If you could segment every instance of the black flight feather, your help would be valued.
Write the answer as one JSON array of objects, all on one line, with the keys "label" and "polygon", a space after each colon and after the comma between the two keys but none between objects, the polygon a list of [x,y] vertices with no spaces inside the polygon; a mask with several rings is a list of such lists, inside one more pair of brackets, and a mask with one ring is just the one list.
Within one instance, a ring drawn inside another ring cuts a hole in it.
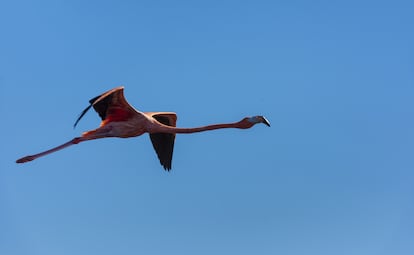
[{"label": "black flight feather", "polygon": [[[150,134],[150,138],[161,164],[164,168],[165,170],[169,171],[171,168],[172,160],[174,145],[175,138],[175,134],[163,133],[152,133],[154,134]],[[154,115],[153,117],[158,121],[163,124],[170,126],[172,126],[172,123],[170,123],[170,119],[167,117],[160,115]]]}]

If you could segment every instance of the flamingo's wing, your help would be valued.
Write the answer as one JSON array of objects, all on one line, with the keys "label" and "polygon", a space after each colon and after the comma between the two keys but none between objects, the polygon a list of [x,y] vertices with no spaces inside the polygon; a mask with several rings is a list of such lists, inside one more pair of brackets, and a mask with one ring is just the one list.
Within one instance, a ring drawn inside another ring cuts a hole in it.
[{"label": "flamingo's wing", "polygon": [[[171,169],[171,165],[173,153],[175,137],[175,134],[163,133],[154,133],[149,135],[153,146],[156,152],[161,164],[165,170],[169,171]],[[177,117],[175,113],[156,113],[151,116],[159,122],[165,125],[175,127],[176,123]]]},{"label": "flamingo's wing", "polygon": [[90,100],[89,101],[90,105],[82,111],[75,123],[74,126],[75,127],[81,119],[92,106],[97,113],[98,113],[102,120],[105,120],[110,117],[114,120],[120,121],[128,119],[135,110],[126,100],[123,93],[124,87],[120,85],[120,87],[115,88],[104,93]]}]

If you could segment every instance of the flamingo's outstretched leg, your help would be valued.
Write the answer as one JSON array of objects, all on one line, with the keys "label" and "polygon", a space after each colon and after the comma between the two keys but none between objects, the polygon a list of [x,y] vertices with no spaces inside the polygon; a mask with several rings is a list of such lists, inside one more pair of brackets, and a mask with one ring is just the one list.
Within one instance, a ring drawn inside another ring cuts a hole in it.
[{"label": "flamingo's outstretched leg", "polygon": [[26,156],[17,160],[16,159],[16,163],[25,163],[34,160],[38,158],[49,154],[65,148],[72,145],[77,144],[80,142],[87,140],[82,137],[77,137],[63,144],[51,149],[37,154]]},{"label": "flamingo's outstretched leg", "polygon": [[92,131],[90,131],[84,132],[81,137],[76,137],[69,141],[63,144],[51,149],[37,154],[26,156],[17,160],[16,159],[16,163],[25,163],[34,160],[38,158],[49,154],[63,149],[72,145],[77,144],[84,141],[102,138],[106,137],[110,137],[110,132],[113,128],[110,126],[102,126]]}]

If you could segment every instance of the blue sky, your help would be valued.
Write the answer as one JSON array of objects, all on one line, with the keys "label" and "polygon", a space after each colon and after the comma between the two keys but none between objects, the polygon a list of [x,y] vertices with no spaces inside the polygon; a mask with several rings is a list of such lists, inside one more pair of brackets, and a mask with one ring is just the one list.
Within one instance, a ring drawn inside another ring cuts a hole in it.
[{"label": "blue sky", "polygon": [[[95,254],[283,254],[345,255],[414,254],[414,203],[413,116],[414,68],[413,3],[409,1],[36,1],[2,1],[0,5],[0,75],[2,130],[0,184],[0,254],[16,255]],[[173,111],[178,113],[178,126],[186,127],[238,120],[245,116],[263,114],[271,121],[273,127],[257,126],[249,130],[226,130],[177,136],[172,171],[162,171],[147,135],[128,139],[104,139],[81,144],[23,165],[13,163],[17,158],[53,147],[99,125],[100,118],[90,111],[74,131],[72,125],[91,97],[123,84],[128,101],[141,111]]]}]

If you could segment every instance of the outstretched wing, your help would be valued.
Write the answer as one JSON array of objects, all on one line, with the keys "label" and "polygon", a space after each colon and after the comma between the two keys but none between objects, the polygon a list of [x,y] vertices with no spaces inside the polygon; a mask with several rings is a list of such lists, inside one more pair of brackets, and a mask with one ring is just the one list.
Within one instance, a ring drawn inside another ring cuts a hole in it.
[{"label": "outstretched wing", "polygon": [[126,100],[123,93],[124,87],[120,86],[104,93],[90,100],[89,101],[90,105],[82,111],[75,123],[74,126],[75,127],[81,119],[92,106],[96,112],[97,112],[103,121],[109,118],[113,121],[120,121],[128,119],[135,111],[135,110]]},{"label": "outstretched wing", "polygon": [[[156,152],[161,164],[165,170],[170,171],[171,167],[174,145],[175,138],[175,134],[163,133],[154,133],[149,135],[153,146]],[[155,113],[151,116],[159,122],[165,125],[175,127],[176,123],[177,117],[175,113]]]}]

